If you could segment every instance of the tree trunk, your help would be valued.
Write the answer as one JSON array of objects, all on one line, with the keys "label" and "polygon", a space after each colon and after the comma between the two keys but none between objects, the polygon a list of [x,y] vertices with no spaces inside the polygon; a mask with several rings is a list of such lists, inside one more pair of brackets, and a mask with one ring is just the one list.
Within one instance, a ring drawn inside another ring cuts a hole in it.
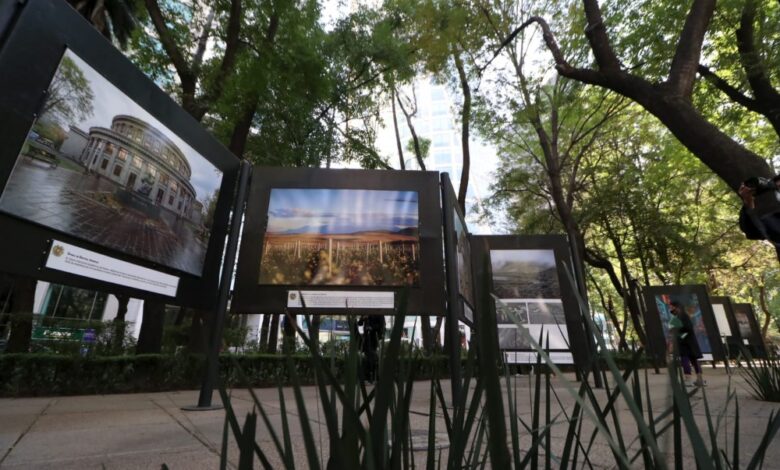
[{"label": "tree trunk", "polygon": [[35,290],[37,280],[22,276],[14,276],[11,315],[11,331],[6,348],[6,352],[11,353],[24,353],[29,352],[32,333],[32,326]]},{"label": "tree trunk", "polygon": [[256,94],[252,93],[247,99],[240,113],[232,131],[229,147],[232,153],[241,158],[245,151],[253,119],[256,112],[258,98]]},{"label": "tree trunk", "polygon": [[295,352],[295,337],[296,331],[295,326],[293,322],[296,321],[296,316],[292,316],[293,320],[292,321],[288,318],[284,317],[286,321],[283,322],[283,328],[282,349],[284,353],[291,354]]},{"label": "tree trunk", "polygon": [[204,354],[208,349],[208,340],[207,327],[209,315],[208,311],[198,309],[192,310],[192,319],[189,332],[187,348],[188,351],[193,354]]},{"label": "tree trunk", "polygon": [[433,350],[433,332],[429,320],[429,316],[423,315],[419,317],[421,321],[420,325],[422,340],[422,344],[424,352],[431,353]]},{"label": "tree trunk", "polygon": [[691,102],[682,98],[667,96],[654,87],[630,82],[616,87],[616,91],[634,100],[661,121],[684,146],[734,190],[737,191],[741,183],[752,176],[772,177],[773,173],[766,160],[739,144],[703,117],[693,106]]},{"label": "tree trunk", "polygon": [[144,304],[144,310],[141,328],[138,341],[136,348],[136,354],[157,354],[161,353],[165,315],[165,304],[157,301],[146,301]]},{"label": "tree trunk", "polygon": [[280,316],[279,314],[274,314],[271,320],[270,329],[268,337],[268,343],[267,347],[269,353],[273,354],[277,353],[278,339]]},{"label": "tree trunk", "polygon": [[396,92],[394,86],[391,91],[392,114],[394,130],[396,144],[399,160],[401,170],[405,170],[405,161],[404,157],[402,141],[401,140],[397,116],[396,103]]},{"label": "tree trunk", "polygon": [[759,304],[764,317],[761,328],[761,333],[764,344],[768,344],[767,338],[768,330],[770,323],[771,323],[772,315],[768,307],[766,288],[765,284],[761,284],[759,287]]},{"label": "tree trunk", "polygon": [[464,215],[466,212],[466,202],[470,171],[470,146],[469,142],[470,132],[470,123],[472,99],[470,87],[463,63],[457,50],[453,54],[463,95],[463,100],[461,122],[462,171],[460,178],[458,194],[458,203]]},{"label": "tree trunk", "polygon": [[422,155],[422,150],[420,144],[419,137],[412,121],[413,112],[407,111],[399,97],[397,97],[397,102],[404,116],[411,134],[412,138],[413,147],[416,159],[422,171],[426,171],[426,167],[424,161],[424,155]]},{"label": "tree trunk", "polygon": [[183,323],[189,312],[186,307],[180,307],[176,317],[174,321],[174,325],[177,326],[181,326]]},{"label": "tree trunk", "polygon": [[271,316],[270,314],[263,314],[263,318],[259,334],[258,343],[258,349],[263,352],[268,352],[268,338],[270,326]]},{"label": "tree trunk", "polygon": [[115,354],[120,354],[123,352],[123,348],[127,323],[126,322],[126,315],[128,308],[128,304],[130,299],[129,296],[121,294],[114,294],[118,302],[118,307],[117,314],[113,322],[114,330],[112,341],[112,349]]}]

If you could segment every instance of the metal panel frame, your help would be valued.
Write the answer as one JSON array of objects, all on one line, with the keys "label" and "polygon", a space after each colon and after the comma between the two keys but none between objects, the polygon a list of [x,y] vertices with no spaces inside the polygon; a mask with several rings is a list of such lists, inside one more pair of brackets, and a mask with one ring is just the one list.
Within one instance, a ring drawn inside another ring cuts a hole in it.
[{"label": "metal panel frame", "polygon": [[[144,299],[156,299],[168,303],[207,309],[215,306],[220,267],[239,168],[239,160],[222,145],[65,2],[54,0],[40,0],[24,4],[20,7],[0,51],[0,109],[0,189],[5,187],[26,137],[44,101],[45,93],[66,49],[70,49],[126,95],[132,99],[208,160],[224,174],[201,277],[120,252],[0,211],[0,225],[3,236],[0,245],[0,270],[61,284],[128,295]],[[179,288],[175,298],[43,268],[53,238],[125,261],[180,277]]]}]

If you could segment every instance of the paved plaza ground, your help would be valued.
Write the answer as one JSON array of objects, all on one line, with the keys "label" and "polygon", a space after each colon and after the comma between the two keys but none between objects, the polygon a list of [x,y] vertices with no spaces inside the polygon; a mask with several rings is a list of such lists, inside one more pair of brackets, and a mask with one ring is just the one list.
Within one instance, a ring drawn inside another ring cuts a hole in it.
[{"label": "paved plaza ground", "polygon": [[[159,468],[164,463],[171,469],[217,468],[224,421],[224,410],[185,412],[180,407],[195,404],[197,391],[144,394],[8,399],[0,399],[0,468],[46,468],[69,469],[109,468],[122,469]],[[745,391],[743,380],[734,374],[732,381],[738,392],[740,407],[740,443],[743,467],[758,444],[770,412],[780,410],[780,404],[756,401]],[[416,382],[410,417],[412,434],[424,442],[427,434],[429,382]],[[327,435],[316,387],[305,387],[303,393],[315,438],[323,451],[327,449]],[[714,414],[722,411],[729,379],[725,369],[705,370],[709,383],[706,392]],[[298,468],[306,468],[305,452],[292,390],[287,388],[284,392],[292,427],[292,438]],[[519,393],[519,414],[530,423],[531,408],[529,403],[533,388],[528,376],[514,376],[514,381]],[[275,389],[260,389],[259,397],[277,429],[281,429],[278,393]],[[668,402],[667,377],[650,373],[650,387],[656,409]],[[604,441],[598,439],[590,454],[596,468],[614,468],[614,462]],[[252,408],[251,398],[245,390],[233,390],[233,404],[242,418]],[[272,449],[271,440],[263,425],[259,423],[256,437],[262,448],[275,458],[275,468],[284,468]],[[636,431],[627,408],[622,403],[619,408],[625,439],[630,440]],[[764,468],[780,468],[780,446],[776,440],[770,447]],[[552,407],[571,410],[574,401],[563,392],[559,378],[553,378],[562,402]],[[562,447],[566,425],[553,427],[553,450]],[[706,432],[702,399],[694,398],[694,410],[702,431]],[[734,414],[731,408],[721,426],[732,430]],[[229,457],[232,466],[237,465],[237,452],[232,442]],[[425,451],[414,453],[424,469]],[[719,445],[730,448],[733,436],[726,442],[724,434]],[[666,439],[662,450],[671,452],[671,439]],[[438,434],[437,443],[446,445],[446,434]],[[436,431],[444,431],[444,422],[439,418]],[[524,434],[521,445],[529,447],[529,438]],[[691,460],[683,468],[696,468]]]},{"label": "paved plaza ground", "polygon": [[114,183],[95,174],[87,174],[62,165],[54,169],[46,164],[23,157],[16,166],[0,201],[1,210],[103,246],[187,272],[200,275],[202,268],[205,246],[195,238],[191,223],[181,219],[172,225],[160,220],[153,220],[140,212],[129,208],[112,207],[111,203],[102,204],[93,196],[98,193],[112,195],[118,186]]}]

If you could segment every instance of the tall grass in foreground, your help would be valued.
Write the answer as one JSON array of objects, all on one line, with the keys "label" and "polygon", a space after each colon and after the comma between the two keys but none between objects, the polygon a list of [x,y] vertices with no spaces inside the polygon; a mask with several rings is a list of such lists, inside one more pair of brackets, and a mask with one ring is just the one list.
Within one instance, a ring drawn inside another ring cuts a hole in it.
[{"label": "tall grass in foreground", "polygon": [[[780,417],[770,413],[763,436],[752,456],[739,455],[739,403],[730,383],[725,405],[718,414],[710,408],[705,389],[685,390],[678,367],[668,366],[669,392],[661,405],[650,394],[647,371],[638,369],[643,351],[635,351],[631,364],[622,372],[599,336],[599,352],[590,359],[607,365],[601,375],[606,389],[594,389],[589,385],[588,368],[581,371],[584,380],[575,384],[566,379],[541,346],[543,338],[526,337],[538,354],[536,374],[529,378],[531,416],[518,414],[518,390],[502,362],[497,343],[494,305],[513,315],[501,302],[485,295],[481,300],[485,314],[479,320],[476,333],[478,344],[470,349],[464,364],[462,396],[454,403],[446,397],[439,378],[435,377],[426,386],[430,398],[425,469],[592,468],[596,467],[678,469],[693,463],[700,469],[761,468],[769,444],[780,429]],[[281,460],[285,468],[370,469],[405,469],[423,466],[415,458],[409,416],[411,401],[416,371],[401,347],[404,310],[400,310],[387,343],[383,347],[377,384],[369,390],[359,379],[360,354],[354,340],[350,343],[344,374],[335,378],[328,355],[322,353],[314,341],[299,331],[311,351],[316,368],[319,405],[325,418],[325,443],[312,430],[299,381],[289,359],[289,373],[306,455],[294,455],[285,399],[280,385],[281,428],[275,428],[254,390],[249,390],[255,406],[241,425],[224,388],[220,392],[226,411],[221,458],[222,469],[227,467],[228,444],[231,433],[238,444],[239,469],[251,469],[256,460],[265,469],[275,468],[272,462]],[[437,418],[440,414],[451,446],[445,450],[436,450]],[[256,432],[267,433],[272,441],[273,460],[256,442]],[[698,423],[693,414],[692,396],[701,395],[704,423]],[[581,298],[582,319],[597,331]],[[631,429],[624,429],[623,408],[628,408]],[[562,405],[565,394],[574,402],[573,408]],[[552,435],[555,427],[565,427],[564,435]],[[733,410],[734,422],[729,424],[728,410]],[[529,334],[515,318],[522,334]],[[258,418],[264,425],[257,431]]]},{"label": "tall grass in foreground", "polygon": [[740,365],[741,375],[745,380],[752,395],[759,400],[774,402],[780,402],[780,362],[777,358],[769,359],[761,359],[755,360],[746,355],[747,359],[744,365]]}]

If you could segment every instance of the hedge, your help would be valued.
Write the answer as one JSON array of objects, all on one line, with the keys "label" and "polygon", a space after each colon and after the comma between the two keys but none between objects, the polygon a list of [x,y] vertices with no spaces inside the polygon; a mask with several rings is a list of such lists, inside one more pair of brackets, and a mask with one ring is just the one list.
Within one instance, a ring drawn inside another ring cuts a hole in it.
[{"label": "hedge", "polygon": [[[202,376],[203,356],[162,354],[84,357],[29,353],[25,354],[0,354],[0,397],[7,397],[100,394],[146,392],[154,392],[198,388]],[[224,353],[220,358],[220,372],[223,380],[228,386],[241,387],[264,387],[291,383],[285,356],[265,354],[233,355]],[[415,377],[421,379],[430,377],[436,368],[440,377],[447,375],[447,358],[440,356],[433,358],[417,358],[412,360],[416,368]],[[291,358],[298,376],[303,384],[314,384],[314,374],[311,355],[295,355]],[[344,359],[334,358],[333,365],[338,378],[342,375]]]}]

